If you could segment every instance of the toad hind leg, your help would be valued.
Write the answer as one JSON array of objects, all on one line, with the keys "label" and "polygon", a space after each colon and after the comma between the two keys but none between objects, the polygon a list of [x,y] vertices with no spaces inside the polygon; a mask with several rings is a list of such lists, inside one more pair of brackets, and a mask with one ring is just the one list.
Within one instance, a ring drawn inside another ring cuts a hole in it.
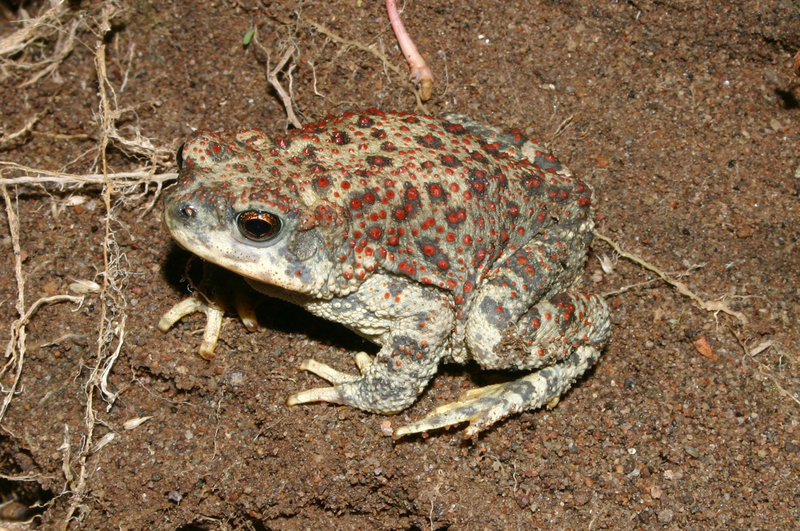
[{"label": "toad hind leg", "polygon": [[592,345],[585,345],[575,349],[567,359],[536,372],[512,381],[487,386],[466,392],[458,401],[438,407],[422,419],[397,429],[394,434],[394,438],[466,422],[470,423],[463,434],[465,438],[472,437],[496,422],[514,413],[537,408],[555,401],[574,383],[575,379],[585,372],[599,357],[600,351]]},{"label": "toad hind leg", "polygon": [[396,431],[396,437],[470,421],[465,437],[473,436],[499,420],[514,413],[539,407],[555,401],[596,361],[609,334],[609,314],[604,299],[571,291],[556,292],[555,287],[574,284],[574,278],[582,265],[583,255],[578,252],[566,252],[558,242],[569,241],[573,236],[561,229],[539,234],[540,241],[533,241],[519,250],[488,275],[476,297],[466,323],[466,342],[472,357],[486,370],[539,370],[513,381],[467,392],[459,401],[438,408],[422,420]]},{"label": "toad hind leg", "polygon": [[[598,358],[609,333],[609,315],[604,301],[600,297],[573,293],[558,293],[542,301],[507,323],[502,331],[491,326],[483,329],[487,334],[482,345],[476,341],[471,345],[477,361],[487,369],[541,369],[536,372],[512,381],[469,391],[459,401],[439,407],[422,420],[402,428],[395,433],[396,437],[469,421],[470,425],[464,433],[465,437],[471,437],[498,421],[512,414],[554,403]],[[496,336],[488,333],[492,331],[499,332]]]},{"label": "toad hind leg", "polygon": [[421,420],[396,430],[395,437],[466,422],[470,424],[463,435],[471,437],[498,421],[512,414],[554,403],[597,359],[609,333],[609,314],[604,300],[599,297],[569,291],[547,294],[548,287],[570,282],[580,262],[575,258],[568,258],[563,262],[548,259],[557,255],[557,251],[545,238],[544,242],[533,242],[519,251],[482,286],[467,321],[467,343],[473,358],[485,369],[516,370],[539,370],[516,380],[469,391],[456,402],[439,407]]}]

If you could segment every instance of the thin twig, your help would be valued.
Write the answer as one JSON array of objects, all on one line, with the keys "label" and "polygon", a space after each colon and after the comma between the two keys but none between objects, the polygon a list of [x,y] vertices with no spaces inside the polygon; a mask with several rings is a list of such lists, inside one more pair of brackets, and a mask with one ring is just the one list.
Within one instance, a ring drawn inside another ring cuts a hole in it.
[{"label": "thin twig", "polygon": [[26,333],[24,317],[25,313],[25,281],[22,272],[22,256],[19,235],[19,220],[6,186],[0,186],[3,197],[12,241],[17,289],[16,311],[20,317],[12,326],[10,337],[6,351],[6,357],[11,356],[13,351],[13,359],[8,363],[14,363],[16,367],[14,380],[3,401],[2,409],[0,409],[0,420],[1,422],[18,386],[24,362]]},{"label": "thin twig", "polygon": [[695,302],[701,308],[707,311],[714,312],[722,312],[737,318],[743,324],[747,324],[747,318],[743,313],[733,310],[724,301],[708,301],[702,298],[690,289],[685,283],[672,279],[667,273],[636,255],[623,251],[618,244],[605,235],[595,231],[595,236],[608,244],[621,256],[635,263],[656,274],[666,283],[673,287],[681,294]]},{"label": "thin twig", "polygon": [[0,170],[4,167],[22,171],[33,174],[16,177],[0,177],[0,185],[37,184],[77,185],[90,184],[104,184],[107,178],[110,182],[115,183],[119,181],[126,182],[132,181],[134,185],[149,183],[162,184],[167,181],[177,178],[178,173],[172,172],[157,174],[153,171],[143,170],[126,172],[110,173],[106,176],[100,173],[90,174],[65,174],[61,172],[34,168],[7,161],[0,161]]},{"label": "thin twig", "polygon": [[43,111],[36,114],[27,121],[23,127],[11,133],[1,136],[0,137],[0,150],[10,148],[17,140],[28,136],[31,132],[33,128],[39,120],[44,111]]}]

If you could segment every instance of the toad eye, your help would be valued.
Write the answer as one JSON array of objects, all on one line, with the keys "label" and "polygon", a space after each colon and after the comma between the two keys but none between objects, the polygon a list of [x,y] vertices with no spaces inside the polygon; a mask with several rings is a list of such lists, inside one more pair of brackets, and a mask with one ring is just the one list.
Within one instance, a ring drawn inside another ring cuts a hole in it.
[{"label": "toad eye", "polygon": [[236,219],[237,226],[240,233],[247,239],[257,242],[262,242],[270,240],[278,234],[282,227],[282,223],[279,217],[271,213],[262,211],[253,210],[240,213]]}]

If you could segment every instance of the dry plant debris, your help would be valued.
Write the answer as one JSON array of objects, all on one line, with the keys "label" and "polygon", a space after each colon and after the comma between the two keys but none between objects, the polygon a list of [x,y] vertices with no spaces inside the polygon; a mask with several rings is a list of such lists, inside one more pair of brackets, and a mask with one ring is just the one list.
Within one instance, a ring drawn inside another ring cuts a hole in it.
[{"label": "dry plant debris", "polygon": [[26,325],[41,307],[47,304],[53,304],[63,302],[73,302],[79,305],[84,301],[84,296],[59,295],[41,298],[34,302],[30,307],[26,307],[25,294],[25,277],[22,270],[22,256],[19,233],[19,219],[6,185],[2,184],[0,188],[3,197],[12,243],[17,294],[16,309],[19,316],[11,325],[5,351],[6,362],[0,370],[0,379],[13,369],[13,381],[9,388],[2,387],[2,392],[5,396],[0,407],[0,422],[1,424],[10,403],[18,389],[19,382],[22,372],[26,350]]},{"label": "dry plant debris", "polygon": [[[279,96],[287,115],[288,122],[295,128],[299,129],[303,126],[295,111],[296,106],[292,96],[293,84],[292,72],[296,67],[294,61],[288,62],[296,55],[300,55],[296,46],[292,44],[286,46],[274,68],[271,63],[271,52],[258,40],[258,31],[255,27],[250,34],[248,32],[248,44],[251,43],[257,48],[261,55],[261,61],[265,62],[265,67],[267,80]],[[288,80],[288,90],[283,88],[278,75],[282,73]],[[288,68],[284,70],[288,63]]]},{"label": "dry plant debris", "polygon": [[[96,394],[105,401],[110,409],[117,397],[108,387],[107,378],[120,353],[125,334],[127,303],[124,293],[124,285],[127,274],[124,268],[124,258],[117,244],[112,226],[115,216],[112,201],[113,183],[108,179],[107,150],[112,140],[120,138],[114,125],[119,115],[115,105],[109,98],[109,93],[115,98],[113,89],[106,75],[106,46],[104,39],[111,30],[111,20],[116,13],[116,7],[107,6],[102,11],[95,57],[95,64],[100,88],[101,132],[99,153],[102,173],[105,177],[102,195],[105,211],[104,221],[103,270],[100,296],[100,313],[98,325],[95,363],[85,384],[86,404],[84,412],[84,434],[78,457],[78,477],[67,485],[71,492],[71,502],[64,518],[64,529],[68,528],[70,522],[77,511],[81,511],[87,491],[87,465],[89,457],[106,445],[111,439],[94,440],[94,431],[98,421],[94,402]],[[113,431],[105,435],[113,437]],[[125,147],[131,146],[124,142]]]},{"label": "dry plant debris", "polygon": [[[0,76],[6,77],[16,70],[33,72],[29,78],[21,83],[21,87],[29,86],[48,74],[58,75],[57,69],[73,50],[77,43],[76,35],[84,24],[83,11],[72,7],[72,3],[67,1],[60,1],[55,3],[36,18],[21,21],[22,25],[21,29],[0,40]],[[19,60],[11,61],[6,58],[16,54],[25,52],[30,49],[34,43],[42,41],[52,41],[56,41],[51,55],[39,61],[29,62]]]},{"label": "dry plant debris", "polygon": [[[253,43],[265,58],[267,79],[276,92],[287,113],[288,122],[295,128],[301,128],[302,124],[297,116],[295,103],[292,96],[292,73],[296,66],[290,59],[299,55],[299,51],[294,44],[283,45],[284,50],[275,66],[271,66],[271,52],[258,40],[258,28],[254,27],[246,33],[243,39],[244,47]],[[404,26],[398,11],[395,0],[386,0],[387,14],[401,50],[411,69],[411,76],[416,88],[415,92],[418,108],[427,112],[423,104],[431,98],[434,79],[433,72],[420,53]],[[343,46],[351,46],[371,54],[378,58],[385,67],[402,76],[402,71],[390,62],[388,58],[373,47],[356,41],[343,38],[324,25],[304,17],[297,13],[297,20],[312,27],[335,42]],[[282,73],[288,80],[288,89],[284,89],[278,76]],[[293,25],[290,21],[276,16],[276,20],[288,27]]]},{"label": "dry plant debris", "polygon": [[[595,236],[612,247],[618,255],[654,273],[664,282],[673,288],[680,294],[690,299],[700,308],[705,311],[712,312],[715,316],[720,312],[736,318],[742,327],[747,326],[749,320],[743,313],[732,309],[724,300],[712,301],[706,300],[690,289],[686,283],[677,280],[660,268],[648,262],[638,255],[623,250],[619,244],[606,235],[595,231]],[[774,372],[756,359],[757,355],[771,348],[780,351],[781,347],[773,340],[764,341],[755,347],[748,347],[742,336],[742,332],[733,327],[729,327],[733,335],[736,339],[745,357],[754,361],[757,365],[757,370],[766,378],[771,380],[780,393],[799,405],[800,399],[785,389],[780,383]],[[692,343],[697,352],[712,361],[717,361],[718,355],[714,352],[705,336],[701,336],[695,339]],[[649,284],[649,281],[635,285],[637,286]],[[781,357],[789,357],[786,353],[781,352]],[[616,291],[619,292],[626,291],[626,287]]]},{"label": "dry plant debris", "polygon": [[[14,252],[14,264],[18,295],[16,303],[18,318],[11,324],[5,354],[7,360],[0,372],[0,376],[13,373],[12,385],[1,389],[4,395],[0,413],[0,423],[16,392],[24,366],[26,349],[26,325],[43,305],[70,302],[81,305],[90,292],[98,291],[99,305],[95,358],[88,377],[83,383],[85,398],[83,433],[78,454],[73,454],[69,428],[66,424],[64,442],[61,448],[63,456],[64,495],[70,496],[70,504],[63,521],[63,529],[68,528],[75,519],[80,520],[85,509],[89,460],[117,436],[112,430],[95,439],[97,425],[108,426],[100,417],[95,400],[101,398],[109,411],[119,394],[112,390],[108,380],[125,340],[127,309],[125,286],[127,276],[125,258],[116,241],[116,210],[122,201],[136,200],[152,194],[152,201],[144,209],[145,214],[153,206],[165,181],[175,177],[174,173],[155,174],[170,160],[170,151],[155,144],[134,128],[132,139],[120,133],[116,124],[129,109],[118,109],[116,92],[106,73],[106,38],[112,31],[112,22],[121,12],[112,4],[104,5],[96,21],[83,18],[85,12],[71,9],[68,2],[59,2],[37,18],[26,21],[23,29],[0,41],[0,57],[21,53],[29,46],[42,39],[57,39],[56,52],[48,59],[32,63],[2,59],[2,74],[7,77],[12,69],[36,71],[22,86],[26,86],[51,73],[57,76],[57,68],[74,47],[76,35],[81,24],[96,25],[95,69],[100,87],[99,142],[95,164],[99,169],[98,173],[75,174],[32,168],[9,161],[0,161],[0,186]],[[104,209],[102,237],[103,266],[99,291],[86,286],[97,285],[91,281],[72,282],[79,295],[55,295],[41,298],[27,307],[18,216],[9,191],[9,186],[53,184],[62,187],[79,187],[89,184],[100,185]],[[112,173],[108,169],[107,150],[112,145],[133,159],[146,160],[146,165],[136,171]],[[38,113],[18,131],[0,138],[0,148],[8,147],[30,134],[39,117]],[[144,422],[146,418],[125,425],[124,429],[132,429]],[[73,460],[77,465],[77,473],[73,473]]]},{"label": "dry plant debris", "polygon": [[[400,77],[406,79],[406,74],[385,55],[374,47],[355,40],[345,38],[321,23],[308,18],[298,13],[295,15],[298,21],[312,27],[318,32],[324,35],[334,42],[344,47],[352,47],[365,52],[377,58],[382,64],[384,68],[390,70]],[[424,104],[425,99],[422,96],[422,84],[419,90],[414,90],[417,103],[417,109],[422,112],[427,113],[428,111]],[[292,28],[295,24],[291,21],[280,16],[273,15],[274,19],[285,26]]]}]

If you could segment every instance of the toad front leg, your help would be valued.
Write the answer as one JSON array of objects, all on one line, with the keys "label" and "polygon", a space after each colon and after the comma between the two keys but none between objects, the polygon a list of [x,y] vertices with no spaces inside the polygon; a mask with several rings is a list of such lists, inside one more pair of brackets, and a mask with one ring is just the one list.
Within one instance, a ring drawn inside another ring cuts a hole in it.
[{"label": "toad front leg", "polygon": [[440,361],[449,351],[449,339],[454,326],[454,313],[447,296],[436,290],[393,277],[375,275],[368,280],[354,293],[346,297],[306,305],[307,309],[317,315],[343,324],[381,345],[381,349],[373,361],[362,352],[355,357],[361,376],[350,376],[313,360],[307,360],[301,367],[329,381],[333,386],[302,391],[288,398],[288,406],[318,401],[344,404],[367,411],[386,414],[399,412],[413,403],[435,373]]}]

